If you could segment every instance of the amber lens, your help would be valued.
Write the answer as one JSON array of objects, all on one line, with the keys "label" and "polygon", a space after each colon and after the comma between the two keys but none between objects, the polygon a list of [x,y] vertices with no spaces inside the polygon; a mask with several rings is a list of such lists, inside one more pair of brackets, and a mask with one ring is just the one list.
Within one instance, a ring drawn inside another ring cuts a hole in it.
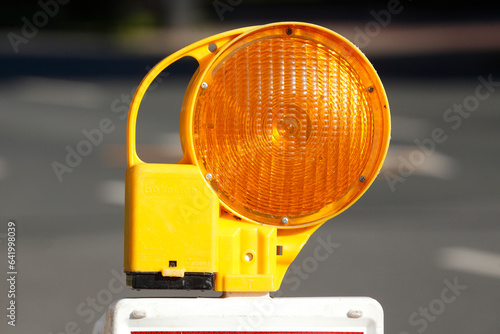
[{"label": "amber lens", "polygon": [[232,211],[246,218],[263,223],[296,225],[310,222],[318,217],[306,218],[328,207],[323,216],[332,215],[337,208],[333,204],[343,197],[360,179],[371,153],[374,139],[374,110],[370,102],[370,91],[358,72],[343,55],[326,43],[329,39],[322,34],[319,39],[312,38],[314,31],[281,27],[250,35],[226,50],[205,77],[195,107],[193,119],[194,148],[198,165],[224,204]]}]

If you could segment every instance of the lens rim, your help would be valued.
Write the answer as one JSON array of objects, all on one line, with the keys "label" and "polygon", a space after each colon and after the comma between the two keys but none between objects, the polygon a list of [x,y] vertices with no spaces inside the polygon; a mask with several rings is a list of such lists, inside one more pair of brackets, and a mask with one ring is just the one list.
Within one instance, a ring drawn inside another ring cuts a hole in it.
[{"label": "lens rim", "polygon": [[[193,82],[193,98],[187,104],[188,145],[187,149],[193,159],[193,163],[198,166],[200,173],[207,184],[218,196],[222,205],[229,211],[247,221],[259,224],[271,225],[280,228],[297,228],[317,224],[338,215],[359,199],[374,181],[382,165],[386,155],[390,139],[390,118],[389,107],[385,91],[376,71],[360,50],[345,38],[326,28],[311,24],[296,22],[280,22],[257,27],[246,32],[225,45],[218,48],[216,56],[207,64],[200,64],[200,71]],[[213,186],[213,179],[204,177],[211,172],[206,171],[195,147],[194,139],[194,118],[199,96],[209,87],[212,80],[212,74],[224,59],[232,52],[237,52],[238,47],[259,36],[259,38],[275,35],[278,30],[287,36],[292,36],[299,33],[301,37],[315,39],[331,48],[347,61],[356,71],[360,75],[360,80],[369,93],[370,101],[374,114],[373,137],[371,153],[359,179],[343,197],[335,202],[324,207],[317,212],[283,222],[283,217],[269,218],[232,206]],[[287,33],[291,30],[291,34]]]}]

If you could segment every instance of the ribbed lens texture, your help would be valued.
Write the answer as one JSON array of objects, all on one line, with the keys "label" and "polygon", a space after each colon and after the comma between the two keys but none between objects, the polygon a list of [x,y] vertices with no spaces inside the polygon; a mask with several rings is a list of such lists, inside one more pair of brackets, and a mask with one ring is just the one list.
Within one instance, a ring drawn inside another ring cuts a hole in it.
[{"label": "ribbed lens texture", "polygon": [[363,86],[357,74],[348,62],[330,48],[309,39],[286,36],[276,36],[247,43],[230,53],[213,68],[212,79],[205,90],[201,88],[194,114],[194,144],[199,165],[213,176],[209,182],[226,204],[242,215],[249,213],[271,218],[290,217],[299,217],[314,213],[342,197],[359,179],[369,156],[373,133],[373,117],[368,98],[367,87]]}]

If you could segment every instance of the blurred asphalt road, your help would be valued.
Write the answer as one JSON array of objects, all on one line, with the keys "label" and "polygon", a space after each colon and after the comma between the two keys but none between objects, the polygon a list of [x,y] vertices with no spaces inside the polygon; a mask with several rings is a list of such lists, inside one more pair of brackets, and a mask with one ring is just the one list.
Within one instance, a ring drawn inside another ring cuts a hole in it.
[{"label": "blurred asphalt road", "polygon": [[[500,73],[497,69],[470,70],[455,76],[401,76],[378,69],[389,98],[393,120],[391,149],[382,174],[364,196],[350,209],[322,226],[299,255],[284,282],[281,291],[284,296],[371,296],[385,307],[385,333],[466,333],[497,334],[500,329],[500,206],[498,169],[500,165],[500,85],[485,86],[484,81],[500,82]],[[132,77],[91,78],[87,77],[51,78],[41,75],[6,76],[0,83],[0,136],[1,266],[6,273],[6,222],[11,218],[17,223],[17,327],[8,327],[5,315],[0,323],[1,333],[33,333],[90,332],[93,323],[113,300],[126,296],[180,296],[177,292],[127,290],[121,283],[123,244],[123,191],[125,168],[125,121],[122,116],[131,93],[154,62],[149,59],[125,70],[138,74]],[[179,110],[188,78],[180,72],[167,76],[146,98],[140,111],[138,133],[139,153],[148,162],[176,162],[181,156],[178,134]],[[52,166],[55,161],[64,163],[69,150],[74,149],[86,138],[84,133],[104,127],[106,132],[90,152],[59,180]],[[313,258],[319,238],[338,244],[329,258],[322,261]],[[1,280],[2,307],[6,307],[6,280]],[[403,162],[423,158],[422,162],[409,167]],[[446,65],[445,61],[429,64],[435,68]],[[462,113],[449,111],[463,104]],[[385,59],[385,69],[392,63]],[[204,291],[201,296],[214,296]]]}]

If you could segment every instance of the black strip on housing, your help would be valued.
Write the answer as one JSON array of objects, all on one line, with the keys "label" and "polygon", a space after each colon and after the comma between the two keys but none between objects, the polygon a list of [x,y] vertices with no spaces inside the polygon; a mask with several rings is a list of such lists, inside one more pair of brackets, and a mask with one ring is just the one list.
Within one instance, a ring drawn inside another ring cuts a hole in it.
[{"label": "black strip on housing", "polygon": [[183,277],[165,277],[160,274],[162,273],[143,273],[129,272],[126,273],[127,281],[127,286],[131,287],[134,289],[156,289],[179,290],[214,290],[214,285],[215,273],[198,273],[186,272]]}]

